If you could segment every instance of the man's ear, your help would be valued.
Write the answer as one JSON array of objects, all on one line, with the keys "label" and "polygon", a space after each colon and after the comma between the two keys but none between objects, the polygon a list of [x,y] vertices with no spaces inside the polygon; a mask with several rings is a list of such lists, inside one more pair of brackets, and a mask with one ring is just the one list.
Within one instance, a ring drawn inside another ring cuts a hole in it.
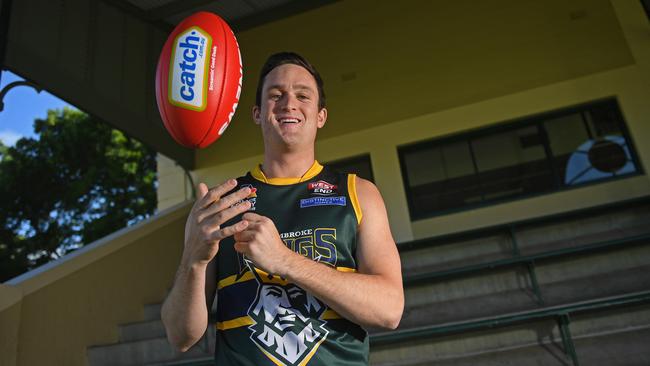
[{"label": "man's ear", "polygon": [[259,106],[255,105],[254,105],[252,109],[253,121],[254,119],[255,124],[260,125],[261,123],[261,112]]},{"label": "man's ear", "polygon": [[322,128],[325,124],[327,119],[327,109],[325,108],[323,108],[319,111],[318,115],[317,126],[318,128]]}]

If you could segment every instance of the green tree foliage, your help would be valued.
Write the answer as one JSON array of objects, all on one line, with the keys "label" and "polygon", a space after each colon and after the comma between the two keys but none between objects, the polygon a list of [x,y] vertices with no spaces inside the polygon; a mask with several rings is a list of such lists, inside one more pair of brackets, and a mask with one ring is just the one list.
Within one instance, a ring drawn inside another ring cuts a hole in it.
[{"label": "green tree foliage", "polygon": [[156,167],[155,152],[137,141],[84,113],[67,108],[63,110],[49,111],[46,119],[34,121],[34,130],[40,139],[22,138],[12,148],[0,144],[0,283],[67,253],[77,248],[145,218],[154,213],[156,205]]}]

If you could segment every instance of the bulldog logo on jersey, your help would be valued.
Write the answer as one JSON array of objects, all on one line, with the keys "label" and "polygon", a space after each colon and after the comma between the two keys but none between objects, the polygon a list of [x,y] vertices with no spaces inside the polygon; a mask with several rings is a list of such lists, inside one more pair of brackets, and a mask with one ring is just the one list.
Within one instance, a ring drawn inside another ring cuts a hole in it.
[{"label": "bulldog logo on jersey", "polygon": [[248,310],[248,314],[255,323],[248,328],[252,331],[250,338],[265,355],[273,362],[278,365],[293,366],[306,364],[326,338],[329,332],[324,326],[327,322],[321,318],[327,308],[325,304],[299,287],[289,283],[275,276],[262,275],[249,260],[244,259],[259,285],[256,298]]}]

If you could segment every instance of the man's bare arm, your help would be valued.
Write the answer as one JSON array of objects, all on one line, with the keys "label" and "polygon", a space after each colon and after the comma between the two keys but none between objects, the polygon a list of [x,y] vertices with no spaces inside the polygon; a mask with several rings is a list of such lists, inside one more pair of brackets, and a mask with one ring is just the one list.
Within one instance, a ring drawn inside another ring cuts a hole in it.
[{"label": "man's bare arm", "polygon": [[191,211],[186,224],[184,250],[174,284],[162,307],[161,314],[169,342],[180,351],[184,352],[197,342],[205,332],[208,322],[208,312],[216,290],[216,271],[214,258],[218,251],[220,240],[245,229],[248,223],[241,221],[229,227],[221,228],[220,225],[251,207],[247,202],[232,206],[250,194],[250,188],[245,188],[226,196],[223,196],[237,185],[233,179],[209,191],[204,183],[199,185],[199,196]]},{"label": "man's bare arm", "polygon": [[235,249],[246,254],[255,264],[270,272],[286,278],[314,295],[342,316],[360,325],[393,329],[397,327],[402,316],[404,301],[400,261],[396,246],[390,232],[386,211],[380,194],[373,184],[361,179],[357,179],[357,191],[363,214],[363,218],[359,226],[357,250],[358,273],[341,272],[302,256],[288,249],[282,242],[275,226],[270,219],[259,215],[248,213],[243,216],[244,221],[249,221],[249,228],[235,235]]},{"label": "man's bare arm", "polygon": [[[206,299],[214,296],[214,290],[206,288],[206,275],[211,272],[207,266],[199,264],[190,265],[189,260],[184,258],[179,266],[174,285],[162,306],[161,315],[169,342],[176,348],[182,352],[186,351],[200,339],[205,332],[208,322],[208,309],[210,305]],[[212,295],[208,295],[208,290]]]}]

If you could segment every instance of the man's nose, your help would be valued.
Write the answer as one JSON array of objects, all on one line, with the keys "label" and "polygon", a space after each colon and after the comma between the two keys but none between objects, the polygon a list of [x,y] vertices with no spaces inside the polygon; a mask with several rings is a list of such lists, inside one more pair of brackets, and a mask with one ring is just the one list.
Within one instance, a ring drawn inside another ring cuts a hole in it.
[{"label": "man's nose", "polygon": [[285,111],[294,110],[296,109],[297,98],[291,94],[287,94],[284,98],[281,99],[281,103],[280,107]]}]

